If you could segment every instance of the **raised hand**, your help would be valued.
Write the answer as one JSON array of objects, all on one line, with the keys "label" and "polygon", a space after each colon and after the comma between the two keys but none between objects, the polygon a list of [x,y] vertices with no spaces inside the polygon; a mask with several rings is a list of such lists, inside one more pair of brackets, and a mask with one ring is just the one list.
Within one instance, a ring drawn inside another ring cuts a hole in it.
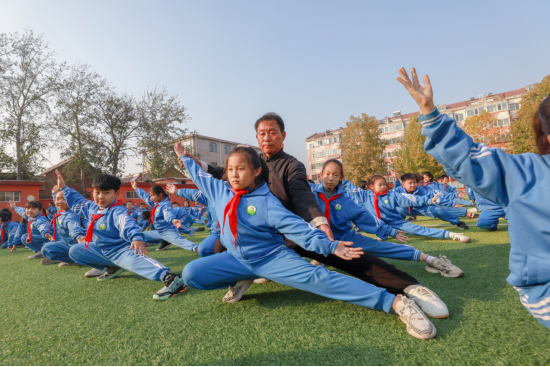
[{"label": "raised hand", "polygon": [[54,187],[52,189],[52,194],[53,194],[61,190],[58,185],[54,185]]},{"label": "raised hand", "polygon": [[14,201],[10,200],[8,206],[12,209],[13,209],[17,206]]},{"label": "raised hand", "polygon": [[138,187],[137,182],[135,181],[130,181],[132,187],[135,191]]},{"label": "raised hand", "polygon": [[175,185],[171,184],[167,184],[165,188],[166,188],[166,192],[167,191],[171,194],[175,195],[177,191],[177,189]]},{"label": "raised hand", "polygon": [[338,243],[335,251],[334,254],[339,257],[345,260],[350,260],[356,258],[358,258],[365,253],[363,251],[361,248],[351,247],[349,247],[353,245],[353,242],[345,241],[338,241]]},{"label": "raised hand", "polygon": [[432,199],[431,202],[432,200],[432,204],[436,204],[439,203],[439,197],[437,193]]},{"label": "raised hand", "polygon": [[413,80],[411,81],[404,67],[398,70],[400,76],[396,79],[405,87],[416,102],[420,109],[422,114],[426,115],[432,112],[435,108],[433,100],[433,92],[429,77],[428,75],[424,75],[423,79],[425,86],[423,87],[420,85],[417,74],[415,68],[411,68],[412,78]]},{"label": "raised hand", "polygon": [[180,158],[184,155],[185,152],[182,146],[181,142],[177,142],[174,147],[175,153],[177,154],[178,158]]},{"label": "raised hand", "polygon": [[61,189],[65,187],[66,185],[62,176],[58,170],[56,168],[55,172],[57,176],[57,185],[59,189]]}]

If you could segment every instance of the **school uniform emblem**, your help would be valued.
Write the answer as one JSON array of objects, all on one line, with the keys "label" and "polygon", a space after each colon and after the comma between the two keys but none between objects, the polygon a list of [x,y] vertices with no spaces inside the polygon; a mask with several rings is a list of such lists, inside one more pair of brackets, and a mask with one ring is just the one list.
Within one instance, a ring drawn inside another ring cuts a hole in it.
[{"label": "school uniform emblem", "polygon": [[30,228],[33,229],[34,228],[34,224],[31,224]]},{"label": "school uniform emblem", "polygon": [[336,204],[335,207],[336,210],[339,211],[343,208],[342,207],[341,204]]},{"label": "school uniform emblem", "polygon": [[384,201],[385,204],[389,204],[389,201],[387,200]]},{"label": "school uniform emblem", "polygon": [[106,228],[106,224],[105,223],[101,223],[99,227],[101,230],[105,230]]},{"label": "school uniform emblem", "polygon": [[62,220],[58,220],[58,224],[61,225],[62,224]]},{"label": "school uniform emblem", "polygon": [[248,206],[246,212],[247,214],[252,216],[256,214],[256,209],[257,211],[256,207],[251,205],[252,206]]}]

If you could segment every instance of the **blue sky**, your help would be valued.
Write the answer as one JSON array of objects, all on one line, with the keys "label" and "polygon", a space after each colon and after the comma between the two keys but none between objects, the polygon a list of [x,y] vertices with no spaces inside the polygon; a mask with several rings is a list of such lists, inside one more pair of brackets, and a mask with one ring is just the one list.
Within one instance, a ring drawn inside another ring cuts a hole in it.
[{"label": "blue sky", "polygon": [[[86,63],[120,90],[137,95],[148,87],[163,86],[179,96],[193,119],[186,125],[202,134],[256,145],[253,122],[265,112],[274,111],[282,116],[287,126],[286,151],[306,163],[305,138],[315,133],[345,125],[351,115],[367,114],[382,118],[397,110],[407,113],[418,110],[411,99],[396,79],[398,68],[416,66],[420,74],[429,73],[434,87],[436,103],[453,103],[486,93],[495,93],[516,89],[539,81],[550,72],[550,48],[547,16],[550,12],[550,1],[463,1],[457,2],[421,1],[149,1],[0,1],[0,32],[22,31],[28,28],[44,34],[61,61]],[[127,166],[126,172],[140,172],[133,160]],[[58,161],[54,152],[51,164]]]}]

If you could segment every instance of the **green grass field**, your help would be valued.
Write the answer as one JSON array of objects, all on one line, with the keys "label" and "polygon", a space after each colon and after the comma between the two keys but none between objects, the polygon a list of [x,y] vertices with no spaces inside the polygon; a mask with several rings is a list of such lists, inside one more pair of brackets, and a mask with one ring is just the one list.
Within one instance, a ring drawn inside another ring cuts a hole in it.
[{"label": "green grass field", "polygon": [[[18,249],[16,255],[0,250],[0,307],[2,314],[0,325],[0,365],[358,365],[550,365],[550,331],[540,325],[520,304],[517,292],[507,284],[509,241],[506,226],[501,226],[498,232],[486,232],[475,227],[475,221],[467,221],[471,229],[465,231],[473,240],[469,243],[412,237],[411,245],[431,255],[445,254],[467,274],[461,279],[450,279],[426,272],[421,262],[389,261],[410,273],[439,295],[448,306],[451,316],[447,319],[433,320],[439,336],[426,342],[409,337],[397,316],[328,299],[273,283],[252,286],[241,301],[235,304],[221,303],[226,290],[202,291],[191,289],[185,294],[165,302],[153,301],[152,296],[162,285],[128,272],[105,283],[85,278],[83,273],[90,268],[76,267],[41,266],[38,260],[26,260],[32,252]],[[178,272],[198,256],[174,246],[163,252],[150,251],[152,256]],[[192,239],[199,244],[208,232],[198,232]],[[419,224],[444,224],[438,220],[421,220]]]}]

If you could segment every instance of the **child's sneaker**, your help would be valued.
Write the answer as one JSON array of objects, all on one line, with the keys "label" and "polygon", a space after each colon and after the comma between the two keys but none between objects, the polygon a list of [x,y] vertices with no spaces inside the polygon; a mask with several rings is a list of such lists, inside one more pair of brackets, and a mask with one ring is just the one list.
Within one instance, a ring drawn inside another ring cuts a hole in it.
[{"label": "child's sneaker", "polygon": [[479,218],[479,214],[477,213],[467,213],[467,217],[471,219]]},{"label": "child's sneaker", "polygon": [[[61,268],[62,267],[75,266],[79,266],[79,264],[75,263],[60,262],[58,266],[59,267]],[[100,275],[99,273],[98,275]]]},{"label": "child's sneaker", "polygon": [[171,246],[173,245],[170,242],[163,240],[160,246],[155,250],[157,251],[161,251],[165,250]]},{"label": "child's sneaker", "polygon": [[453,240],[458,241],[462,243],[466,243],[470,241],[470,238],[460,233],[449,232],[449,237]]},{"label": "child's sneaker", "polygon": [[426,287],[418,286],[407,293],[408,298],[414,301],[422,310],[427,315],[433,318],[446,318],[450,315],[447,307],[435,293],[427,288]]},{"label": "child's sneaker", "polygon": [[52,260],[46,257],[43,257],[41,261],[41,265],[50,265],[54,264],[61,263],[61,261]]},{"label": "child's sneaker", "polygon": [[463,229],[469,229],[469,227],[465,222],[459,221],[459,223],[457,225],[458,228]]},{"label": "child's sneaker", "polygon": [[467,213],[470,214],[476,213],[478,212],[477,208],[469,208],[471,209],[467,209]]},{"label": "child's sneaker", "polygon": [[125,271],[125,270],[119,267],[113,267],[115,266],[111,267],[107,267],[104,271],[97,279],[99,281],[108,280],[116,277]]},{"label": "child's sneaker", "polygon": [[438,273],[446,277],[456,278],[463,277],[465,273],[461,269],[456,266],[452,264],[450,260],[445,256],[440,255],[437,257],[428,264],[426,264],[425,270],[431,273]]},{"label": "child's sneaker", "polygon": [[159,300],[163,301],[183,293],[189,289],[181,277],[176,275],[172,273],[168,273],[164,279],[165,286],[160,290],[154,294],[153,299],[155,300]]},{"label": "child's sneaker", "polygon": [[188,237],[190,237],[194,236],[195,232],[196,232],[196,228],[194,226],[192,229],[191,227],[190,234],[189,232]]},{"label": "child's sneaker", "polygon": [[224,296],[222,300],[223,302],[232,303],[237,302],[241,299],[248,288],[253,284],[253,280],[247,280],[243,281],[238,281],[234,287],[231,287],[230,285],[228,293]]},{"label": "child's sneaker", "polygon": [[40,249],[39,251],[35,253],[35,254],[28,257],[28,259],[37,259],[46,257],[41,253]]},{"label": "child's sneaker", "polygon": [[406,296],[402,296],[401,300],[397,302],[395,311],[399,316],[401,321],[407,325],[406,331],[412,336],[419,339],[428,339],[436,337],[437,332],[435,327],[413,300],[409,300]]},{"label": "child's sneaker", "polygon": [[85,277],[97,277],[103,274],[103,271],[95,268],[92,268],[92,269],[85,273]]},{"label": "child's sneaker", "polygon": [[272,282],[268,279],[264,278],[258,278],[253,281],[254,284],[265,284],[263,283]]}]

